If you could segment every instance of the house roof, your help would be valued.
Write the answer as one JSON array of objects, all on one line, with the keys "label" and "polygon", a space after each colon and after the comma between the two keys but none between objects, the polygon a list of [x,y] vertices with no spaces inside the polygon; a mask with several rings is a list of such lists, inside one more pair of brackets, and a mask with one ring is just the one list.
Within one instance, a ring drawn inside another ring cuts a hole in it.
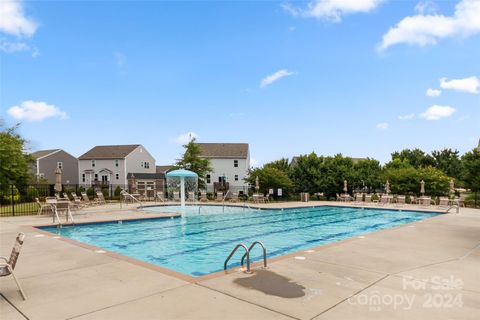
[{"label": "house roof", "polygon": [[246,143],[198,143],[201,152],[201,156],[207,158],[247,158],[248,154],[249,145]]},{"label": "house roof", "polygon": [[135,144],[133,145],[114,145],[100,146],[96,146],[85,153],[78,158],[80,160],[103,159],[123,159],[141,145]]},{"label": "house roof", "polygon": [[31,153],[31,155],[34,159],[38,159],[49,155],[57,152],[61,150],[62,149],[51,149],[47,150],[41,150]]},{"label": "house roof", "polygon": [[163,174],[171,170],[176,167],[173,165],[163,165],[159,166],[156,166],[156,173],[163,173]]}]

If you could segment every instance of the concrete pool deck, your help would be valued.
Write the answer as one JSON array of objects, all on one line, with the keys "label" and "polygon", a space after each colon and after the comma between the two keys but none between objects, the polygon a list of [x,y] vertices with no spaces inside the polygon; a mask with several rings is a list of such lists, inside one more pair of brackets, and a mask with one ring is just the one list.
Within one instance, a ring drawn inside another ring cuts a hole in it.
[{"label": "concrete pool deck", "polygon": [[[27,234],[15,271],[28,298],[24,302],[11,277],[0,277],[0,319],[246,319],[478,319],[480,312],[480,210],[462,208],[459,214],[446,214],[408,224],[269,260],[269,265],[266,270],[256,267],[253,274],[246,274],[238,270],[193,282],[126,259],[71,242],[30,227],[51,224],[51,217],[28,216],[0,218],[0,255],[9,256],[16,234],[21,231]],[[120,209],[118,203],[84,209],[75,216],[76,223],[155,217],[164,215],[135,210],[133,205]],[[346,205],[332,202],[262,204],[261,207],[295,207],[309,205]],[[218,257],[221,265],[225,257]],[[404,207],[413,210],[420,208]]]}]

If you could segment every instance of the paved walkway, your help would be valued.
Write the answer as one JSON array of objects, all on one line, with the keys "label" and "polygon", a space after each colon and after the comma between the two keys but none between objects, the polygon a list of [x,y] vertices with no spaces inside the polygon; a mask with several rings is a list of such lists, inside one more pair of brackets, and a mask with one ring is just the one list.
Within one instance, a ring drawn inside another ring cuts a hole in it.
[{"label": "paved walkway", "polygon": [[[480,314],[480,210],[462,209],[458,215],[447,214],[382,231],[270,260],[268,270],[256,268],[252,275],[237,271],[193,283],[111,255],[102,253],[38,231],[30,226],[50,224],[51,218],[33,216],[0,218],[0,255],[8,256],[16,234],[22,230],[27,236],[16,270],[28,298],[23,302],[11,276],[0,278],[0,319],[274,319],[478,319]],[[157,214],[136,211],[132,205],[119,209],[119,204],[87,209],[75,217],[77,222],[100,221],[149,217]],[[289,203],[284,206],[306,205],[301,203]],[[317,202],[308,205],[334,204]]]}]

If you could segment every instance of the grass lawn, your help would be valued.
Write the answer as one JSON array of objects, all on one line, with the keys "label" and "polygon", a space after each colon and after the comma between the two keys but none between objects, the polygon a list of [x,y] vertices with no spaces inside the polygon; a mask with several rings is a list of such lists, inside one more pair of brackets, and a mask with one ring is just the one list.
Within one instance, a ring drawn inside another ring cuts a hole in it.
[{"label": "grass lawn", "polygon": [[[26,202],[28,203],[23,203],[15,204],[14,207],[15,215],[28,215],[37,214],[39,208],[36,202]],[[0,216],[11,216],[13,215],[12,206],[10,205],[2,205],[0,208]]]}]

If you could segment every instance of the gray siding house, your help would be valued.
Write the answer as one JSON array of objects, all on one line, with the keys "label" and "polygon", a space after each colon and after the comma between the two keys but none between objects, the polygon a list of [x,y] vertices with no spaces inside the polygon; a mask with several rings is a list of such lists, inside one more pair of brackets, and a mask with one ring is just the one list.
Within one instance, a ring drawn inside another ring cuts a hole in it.
[{"label": "gray siding house", "polygon": [[55,183],[55,169],[59,167],[62,171],[62,184],[78,184],[78,159],[61,149],[52,149],[50,150],[40,150],[32,153],[31,156],[33,157],[34,161],[30,169],[32,174],[38,177],[42,177],[48,180],[48,183],[53,184]]},{"label": "gray siding house", "polygon": [[223,191],[229,190],[232,192],[241,192],[245,193],[249,185],[243,180],[247,176],[250,165],[250,160],[249,145],[246,143],[198,143],[202,158],[209,159],[213,170],[205,176],[206,188],[208,192]]}]

